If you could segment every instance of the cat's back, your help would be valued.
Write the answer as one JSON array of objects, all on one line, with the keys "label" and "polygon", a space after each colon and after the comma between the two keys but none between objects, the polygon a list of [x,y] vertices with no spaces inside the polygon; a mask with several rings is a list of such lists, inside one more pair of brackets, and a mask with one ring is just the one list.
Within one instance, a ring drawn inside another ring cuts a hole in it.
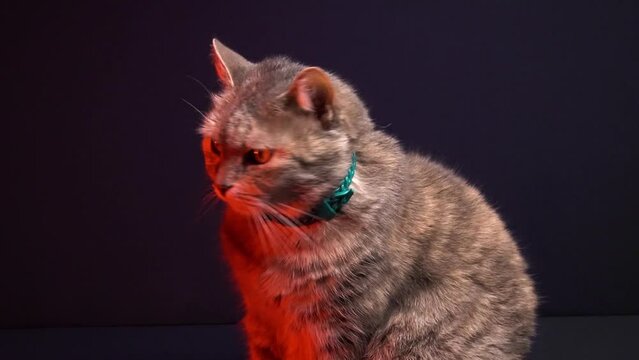
[{"label": "cat's back", "polygon": [[[532,281],[527,272],[527,265],[509,231],[497,212],[489,204],[479,190],[453,171],[432,159],[409,152],[405,159],[407,173],[404,182],[404,210],[400,219],[403,238],[395,243],[394,247],[406,248],[400,260],[404,263],[410,258],[411,270],[404,277],[414,279],[406,291],[420,293],[426,307],[421,309],[424,318],[430,321],[441,322],[443,331],[453,334],[458,339],[474,339],[475,344],[463,350],[468,358],[479,358],[493,346],[503,347],[512,353],[514,358],[520,358],[516,355],[527,352],[534,329],[537,301]],[[487,334],[479,339],[468,333],[467,329],[482,329]],[[457,323],[445,323],[446,314],[454,314]],[[410,309],[414,300],[402,305]]]},{"label": "cat's back", "polygon": [[406,153],[407,173],[405,189],[406,195],[404,217],[406,236],[413,239],[422,247],[423,262],[429,267],[428,273],[445,277],[454,274],[461,277],[472,277],[488,282],[497,287],[510,283],[515,278],[528,283],[527,266],[515,242],[502,219],[478,189],[452,170],[438,162],[416,153]]}]

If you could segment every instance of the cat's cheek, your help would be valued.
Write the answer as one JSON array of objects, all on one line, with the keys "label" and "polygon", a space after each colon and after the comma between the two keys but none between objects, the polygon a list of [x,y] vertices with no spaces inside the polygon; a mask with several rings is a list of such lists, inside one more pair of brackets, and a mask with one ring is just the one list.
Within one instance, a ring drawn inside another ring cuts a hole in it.
[{"label": "cat's cheek", "polygon": [[209,178],[213,181],[215,180],[215,175],[216,175],[219,162],[219,158],[212,156],[207,156],[205,159],[205,169]]},{"label": "cat's cheek", "polygon": [[213,165],[208,165],[207,163],[206,167],[206,171],[209,178],[212,182],[215,180],[215,166]]}]

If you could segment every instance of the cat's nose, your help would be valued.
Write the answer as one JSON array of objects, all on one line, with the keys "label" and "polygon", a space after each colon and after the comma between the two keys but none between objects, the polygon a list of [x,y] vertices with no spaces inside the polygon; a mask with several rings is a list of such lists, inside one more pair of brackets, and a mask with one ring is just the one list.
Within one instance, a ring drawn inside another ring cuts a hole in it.
[{"label": "cat's nose", "polygon": [[224,196],[228,190],[232,188],[234,186],[232,185],[217,184],[216,187],[222,196]]}]

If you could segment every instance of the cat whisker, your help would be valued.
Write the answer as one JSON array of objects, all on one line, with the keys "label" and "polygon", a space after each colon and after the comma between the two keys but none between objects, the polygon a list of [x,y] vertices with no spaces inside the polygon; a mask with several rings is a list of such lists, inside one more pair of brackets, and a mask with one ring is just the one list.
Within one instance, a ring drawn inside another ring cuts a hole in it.
[{"label": "cat whisker", "polygon": [[194,105],[188,101],[183,98],[181,100],[191,107],[192,108],[204,118],[210,121],[214,121],[214,120],[208,117],[205,113],[200,110]]},{"label": "cat whisker", "polygon": [[264,252],[271,254],[273,253],[272,249],[269,242],[265,237],[264,231],[264,227],[261,213],[259,213],[251,217],[257,237]]},{"label": "cat whisker", "polygon": [[266,219],[267,214],[275,216],[279,219],[284,222],[285,220],[279,218],[277,214],[274,214],[272,209],[269,208],[266,204],[256,201],[255,206],[262,210],[260,214],[264,228],[268,234],[268,238],[275,240],[268,243],[278,247],[278,250],[281,250],[283,246],[287,246],[285,250],[290,250],[288,239],[288,238],[283,230],[287,230],[283,227],[277,226],[278,224],[273,222]]},{"label": "cat whisker", "polygon": [[202,203],[198,211],[198,214],[196,218],[197,221],[201,221],[209,212],[210,210],[218,204],[220,200],[213,191],[209,191],[202,197]]},{"label": "cat whisker", "polygon": [[315,243],[312,239],[308,234],[301,230],[301,223],[295,219],[291,218],[273,206],[268,203],[264,203],[272,212],[277,218],[289,226],[290,230],[297,232],[300,235],[301,239],[305,240],[310,243]]},{"label": "cat whisker", "polygon": [[308,216],[318,221],[322,221],[323,224],[327,227],[331,229],[335,229],[334,225],[327,221],[317,216],[305,211],[293,206],[283,203],[278,203],[273,205],[278,206],[284,207],[293,211],[295,211],[302,215]]},{"label": "cat whisker", "polygon": [[209,96],[212,96],[212,93],[201,81],[190,75],[186,75],[186,77],[187,77],[194,81],[198,84],[207,92]]},{"label": "cat whisker", "polygon": [[[295,246],[299,246],[299,241],[302,240],[310,244],[315,243],[310,234],[304,231],[305,227],[300,221],[286,214],[276,205],[267,201],[259,200],[252,195],[245,193],[237,193],[236,197],[248,205],[261,210],[260,221],[263,224],[262,229],[269,232],[269,238],[273,238],[276,233],[279,235],[274,243],[279,246],[285,245],[290,248],[287,234],[292,232],[297,234],[298,241]],[[297,212],[311,216],[318,219],[318,217],[299,209],[286,205]],[[280,222],[275,223],[264,218],[267,214],[274,217]]]},{"label": "cat whisker", "polygon": [[334,229],[334,226],[328,222],[322,220],[322,218],[300,209],[283,203],[276,203],[278,204],[269,203],[272,207],[278,211],[280,211],[282,215],[284,215],[289,219],[295,223],[295,225],[301,229],[306,229],[307,227],[297,219],[290,216],[281,211],[281,206],[286,208],[297,212],[302,215],[308,216],[314,219],[322,222],[322,224],[331,229]]},{"label": "cat whisker", "polygon": [[303,215],[305,215],[317,220],[322,220],[321,218],[317,216],[305,211],[295,207],[288,205],[284,203],[277,203],[271,205],[284,207],[286,208],[297,212]]},{"label": "cat whisker", "polygon": [[276,230],[275,232],[272,226],[272,222],[267,220],[263,212],[261,215],[261,220],[265,231],[268,236],[269,239],[273,239],[275,241],[266,241],[271,245],[277,247],[277,251],[282,249],[282,234],[283,233],[279,232],[280,236],[276,236]]}]

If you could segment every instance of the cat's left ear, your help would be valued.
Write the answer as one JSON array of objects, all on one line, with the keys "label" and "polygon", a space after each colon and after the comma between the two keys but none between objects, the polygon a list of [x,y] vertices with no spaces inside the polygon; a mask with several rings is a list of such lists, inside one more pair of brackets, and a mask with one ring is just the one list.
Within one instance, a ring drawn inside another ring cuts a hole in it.
[{"label": "cat's left ear", "polygon": [[335,92],[333,85],[329,76],[325,71],[317,67],[308,67],[298,72],[287,93],[288,98],[296,104],[300,109],[314,114],[324,125],[328,125],[333,115],[333,107]]},{"label": "cat's left ear", "polygon": [[212,59],[218,76],[223,85],[228,88],[234,87],[237,81],[253,64],[240,55],[224,45],[218,40],[214,38],[212,42],[211,53]]}]

